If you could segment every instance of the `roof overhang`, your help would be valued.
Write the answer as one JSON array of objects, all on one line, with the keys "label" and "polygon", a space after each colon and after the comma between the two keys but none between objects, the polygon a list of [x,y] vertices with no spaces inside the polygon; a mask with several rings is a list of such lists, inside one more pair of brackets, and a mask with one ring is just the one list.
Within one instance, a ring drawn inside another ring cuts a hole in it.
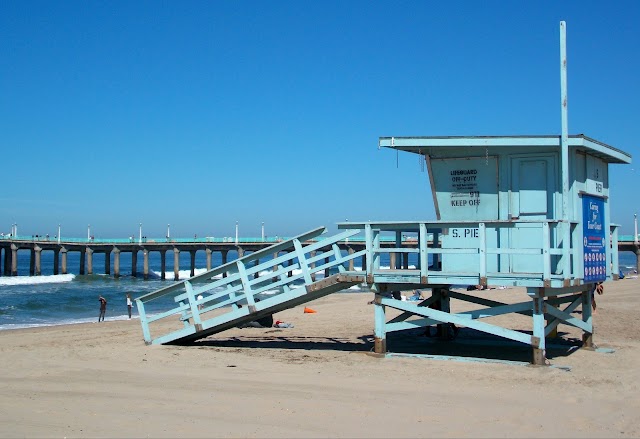
[{"label": "roof overhang", "polygon": [[[410,137],[379,137],[379,146],[423,155],[428,154],[430,149],[437,148],[478,147],[554,147],[561,148],[561,136],[540,136],[432,136]],[[619,163],[626,164],[631,163],[631,155],[618,149],[583,135],[571,135],[569,139],[569,147],[581,149],[609,163]]]}]

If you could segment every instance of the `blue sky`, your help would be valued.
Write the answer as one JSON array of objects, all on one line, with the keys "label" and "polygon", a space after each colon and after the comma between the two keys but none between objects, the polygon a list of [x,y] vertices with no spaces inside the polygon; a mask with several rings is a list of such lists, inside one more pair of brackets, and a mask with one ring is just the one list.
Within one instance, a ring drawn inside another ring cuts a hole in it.
[{"label": "blue sky", "polygon": [[[357,1],[21,2],[0,3],[0,141],[3,187],[0,197],[0,229],[7,233],[15,221],[21,234],[55,234],[60,222],[65,236],[84,236],[89,223],[96,238],[137,235],[139,222],[148,237],[163,237],[170,222],[173,236],[232,236],[238,220],[241,236],[259,236],[262,221],[267,235],[294,235],[322,225],[335,229],[335,223],[346,220],[431,220],[435,218],[427,176],[414,156],[376,149],[378,136],[559,134],[559,21],[568,22],[569,132],[584,134],[640,157],[634,134],[639,122],[640,78],[640,1],[497,2]],[[623,225],[623,233],[633,233],[633,214],[638,207],[638,175],[634,164],[614,166],[611,178],[612,220]]]}]

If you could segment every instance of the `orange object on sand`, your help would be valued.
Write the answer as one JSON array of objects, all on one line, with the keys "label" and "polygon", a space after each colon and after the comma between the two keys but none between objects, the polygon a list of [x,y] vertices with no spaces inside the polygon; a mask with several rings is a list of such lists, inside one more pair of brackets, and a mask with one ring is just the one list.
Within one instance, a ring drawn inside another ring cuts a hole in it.
[{"label": "orange object on sand", "polygon": [[306,307],[304,309],[304,313],[316,313],[316,311],[310,308]]}]

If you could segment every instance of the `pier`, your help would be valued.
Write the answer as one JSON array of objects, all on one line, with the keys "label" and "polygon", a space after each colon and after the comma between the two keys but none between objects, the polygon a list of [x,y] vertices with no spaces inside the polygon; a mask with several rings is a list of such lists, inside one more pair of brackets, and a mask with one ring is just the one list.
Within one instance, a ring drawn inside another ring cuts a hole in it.
[{"label": "pier", "polygon": [[[190,254],[190,275],[194,277],[196,253],[203,250],[206,255],[206,270],[212,270],[212,256],[214,252],[220,253],[222,266],[230,260],[229,254],[234,252],[238,259],[288,239],[279,237],[271,238],[211,238],[173,239],[169,238],[117,239],[48,238],[44,237],[4,237],[0,241],[0,273],[4,276],[18,276],[18,258],[24,257],[24,253],[29,252],[29,276],[38,276],[42,274],[42,252],[53,252],[53,275],[68,274],[68,253],[79,252],[79,266],[78,271],[80,275],[90,275],[99,273],[94,265],[94,255],[104,254],[104,274],[120,278],[120,261],[125,257],[131,258],[131,275],[135,277],[139,274],[138,267],[140,253],[142,261],[142,275],[145,280],[149,279],[149,258],[151,251],[160,253],[161,269],[161,279],[165,280],[167,253],[173,252],[173,280],[179,280],[180,262],[180,253]],[[347,241],[337,243],[341,251],[352,254],[363,249],[365,244],[363,239]],[[408,266],[408,259],[398,259],[398,265]],[[415,247],[416,243],[409,240],[404,244],[408,247]],[[349,268],[354,269],[353,259]],[[392,263],[396,265],[394,253]],[[272,258],[278,258],[277,252]],[[366,263],[362,257],[362,264]]]},{"label": "pier", "polygon": [[[131,258],[132,276],[138,276],[138,257],[142,254],[142,275],[145,280],[149,278],[149,256],[152,251],[160,253],[161,269],[161,279],[165,280],[167,252],[173,252],[173,280],[179,280],[180,262],[180,253],[190,254],[190,275],[194,277],[196,253],[203,250],[206,255],[206,270],[212,270],[212,256],[214,252],[220,253],[222,265],[228,263],[230,251],[236,253],[237,259],[289,239],[285,237],[265,238],[240,238],[236,241],[232,238],[172,238],[115,239],[53,238],[24,236],[10,237],[6,236],[0,239],[0,274],[4,276],[18,276],[18,250],[29,251],[29,276],[39,276],[42,272],[42,252],[46,251],[53,252],[53,275],[68,274],[68,254],[73,251],[80,254],[78,271],[80,275],[97,273],[93,260],[95,254],[104,254],[104,274],[118,278],[120,274],[120,262],[123,257]],[[640,245],[633,235],[619,235],[618,252],[633,252],[636,256],[636,270],[640,273]],[[365,249],[364,238],[357,236],[337,243],[339,249],[350,255]],[[408,256],[401,254],[391,252],[389,256],[391,268],[408,268]],[[412,237],[401,238],[402,247],[416,249],[419,243]],[[381,246],[389,248],[395,246],[397,238],[383,237]],[[350,260],[349,270],[353,272],[355,264],[354,260]],[[365,267],[366,261],[365,255],[361,259],[361,266]]]}]

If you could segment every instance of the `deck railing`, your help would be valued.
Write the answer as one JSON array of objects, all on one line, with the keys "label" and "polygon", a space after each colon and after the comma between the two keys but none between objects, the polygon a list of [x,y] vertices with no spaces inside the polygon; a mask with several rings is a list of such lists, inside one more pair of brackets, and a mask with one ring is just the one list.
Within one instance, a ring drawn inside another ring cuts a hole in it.
[{"label": "deck railing", "polygon": [[[367,272],[367,282],[430,284],[467,284],[524,286],[539,287],[558,287],[578,285],[582,282],[584,269],[582,235],[579,223],[551,220],[535,221],[478,221],[388,222],[338,223],[339,229],[359,229],[363,231],[366,244]],[[606,259],[612,262],[607,268],[607,278],[618,272],[617,248],[618,244],[618,225],[612,225]],[[382,254],[395,255],[406,262],[409,254],[417,254],[417,267],[383,267],[380,263]],[[443,235],[454,229],[478,229],[473,235],[478,245],[468,240],[459,240],[460,245],[454,246],[451,240],[445,241]],[[534,244],[519,244],[510,239],[512,230],[537,231],[541,239]],[[389,235],[395,235],[396,246],[381,246],[383,235],[389,240]],[[402,244],[408,240],[417,240],[417,247],[407,247]],[[522,270],[516,268],[515,260],[525,262],[519,265],[535,268]],[[496,242],[492,246],[488,238],[490,231]],[[456,258],[464,260],[465,264],[456,264]],[[448,264],[441,264],[446,256]]]}]

